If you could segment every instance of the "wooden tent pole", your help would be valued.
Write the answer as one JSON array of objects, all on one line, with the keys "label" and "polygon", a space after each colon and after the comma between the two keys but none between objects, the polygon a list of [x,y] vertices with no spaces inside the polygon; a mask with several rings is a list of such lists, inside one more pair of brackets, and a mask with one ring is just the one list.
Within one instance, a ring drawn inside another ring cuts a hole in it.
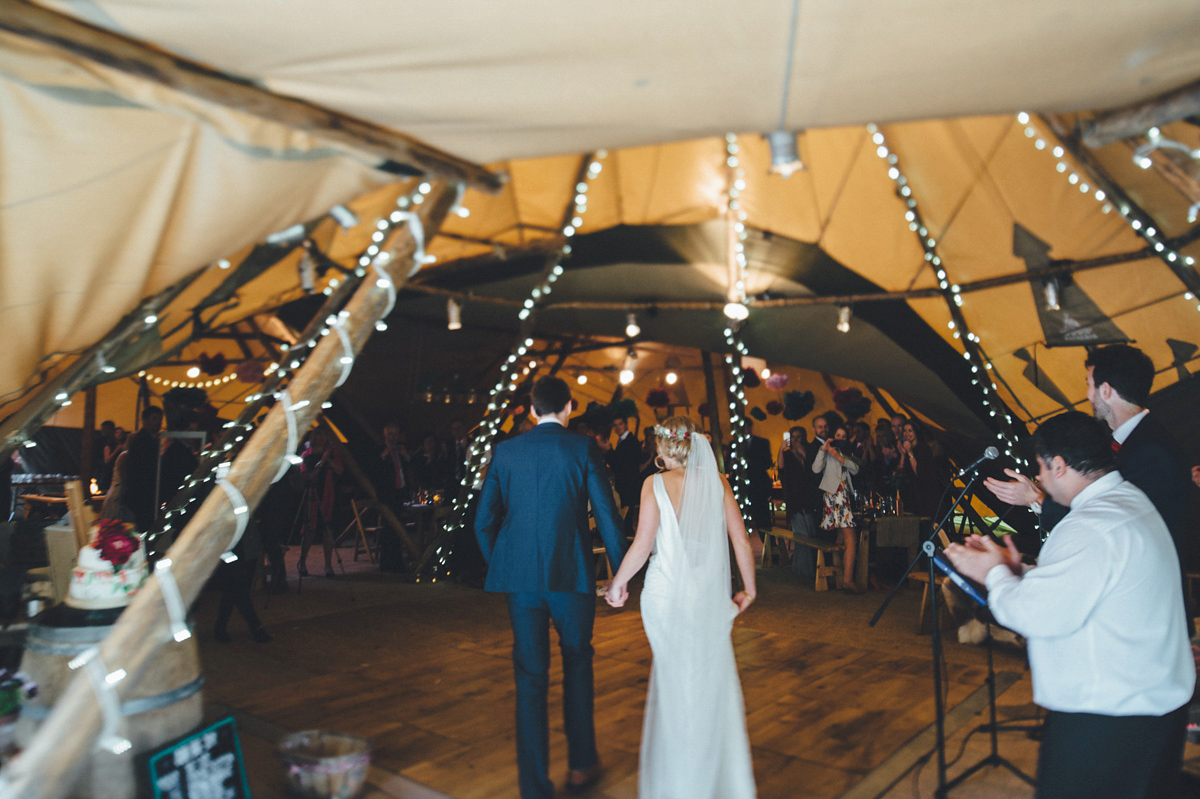
[{"label": "wooden tent pole", "polygon": [[702,363],[706,389],[707,403],[709,407],[709,415],[710,433],[719,469],[723,474],[726,470],[724,464],[724,450],[720,422],[719,407],[716,389],[714,371],[712,363],[712,354],[706,350],[701,350]]},{"label": "wooden tent pole", "polygon": [[407,165],[420,172],[494,192],[501,188],[501,179],[480,166],[444,152],[414,138],[370,122],[293,97],[273,93],[247,79],[227,74],[145,43],[24,0],[8,0],[0,5],[0,29],[47,44],[82,58],[201,99],[320,137],[381,159]]},{"label": "wooden tent pole", "polygon": [[[62,799],[86,762],[103,724],[101,710],[87,675],[80,673],[69,683],[53,710],[22,755],[0,771],[0,795],[17,799]],[[123,669],[126,675],[112,685],[119,697],[127,696],[162,645],[173,645],[161,583],[155,574],[138,592],[99,647],[98,656],[109,674]],[[211,492],[166,554],[185,606],[190,606],[234,538],[236,507],[219,487]],[[267,491],[281,461],[286,456],[287,424],[283,403],[276,403],[232,466],[226,479],[244,496],[247,516]],[[299,429],[305,429],[315,417],[323,401],[331,394],[342,371],[343,345],[339,335],[328,335],[315,347],[288,387],[295,404],[308,403],[292,409]],[[347,316],[342,324],[355,354],[359,353],[387,306],[387,291],[373,280],[364,280],[346,306]],[[418,208],[426,232],[436,232],[456,198],[455,188],[437,183]],[[397,288],[404,283],[416,248],[407,228],[397,234],[386,269]]]},{"label": "wooden tent pole", "polygon": [[369,477],[348,449],[343,445],[325,419],[322,413],[318,418],[318,424],[329,432],[334,447],[338,450],[349,473],[365,494],[372,505],[378,509],[382,518],[397,533],[415,563],[421,556],[421,552],[391,508],[379,500],[377,490]]},{"label": "wooden tent pole", "polygon": [[1094,150],[1122,139],[1143,135],[1152,127],[1165,125],[1200,113],[1200,80],[1147,101],[1108,112],[1078,124],[1078,129],[1081,141],[1088,147]]},{"label": "wooden tent pole", "polygon": [[84,415],[82,426],[81,457],[79,477],[87,496],[90,496],[90,480],[96,475],[92,475],[95,458],[95,450],[96,438],[95,433],[96,417],[97,389],[94,384],[85,390]]}]

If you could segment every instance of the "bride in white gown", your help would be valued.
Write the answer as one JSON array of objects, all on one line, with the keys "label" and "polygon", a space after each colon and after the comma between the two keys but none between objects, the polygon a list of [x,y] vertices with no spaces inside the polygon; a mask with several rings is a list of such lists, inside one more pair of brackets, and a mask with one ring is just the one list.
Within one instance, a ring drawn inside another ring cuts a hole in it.
[{"label": "bride in white gown", "polygon": [[[755,600],[756,587],[753,557],[739,510],[724,477],[718,473],[710,442],[687,417],[673,417],[655,427],[659,454],[667,470],[644,481],[637,533],[605,595],[610,606],[621,607],[628,597],[628,582],[652,554],[640,600],[643,623],[653,654],[639,764],[639,799],[753,799],[756,794],[740,684],[731,639],[732,620]],[[731,541],[745,589],[731,598],[729,547]]]}]

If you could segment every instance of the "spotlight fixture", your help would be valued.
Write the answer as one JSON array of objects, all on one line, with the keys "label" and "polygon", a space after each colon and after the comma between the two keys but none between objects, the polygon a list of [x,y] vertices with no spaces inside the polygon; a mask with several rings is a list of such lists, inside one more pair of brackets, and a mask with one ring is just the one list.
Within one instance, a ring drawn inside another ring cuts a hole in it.
[{"label": "spotlight fixture", "polygon": [[576,379],[577,385],[584,385],[588,382],[588,378],[586,374],[579,374]]},{"label": "spotlight fixture", "polygon": [[625,359],[619,374],[618,380],[621,385],[628,385],[633,382],[635,376],[633,368],[637,357],[634,350],[631,346],[627,352]]},{"label": "spotlight fixture", "polygon": [[836,328],[839,332],[844,333],[848,332],[850,328],[851,309],[850,306],[842,306],[839,310]]},{"label": "spotlight fixture", "polygon": [[771,370],[765,366],[760,373],[760,377],[764,379],[771,376]]},{"label": "spotlight fixture", "polygon": [[186,373],[188,378],[197,378],[200,374],[200,369],[194,365],[193,367],[189,368]]},{"label": "spotlight fixture", "polygon": [[763,135],[769,145],[771,160],[770,173],[777,174],[786,179],[796,171],[805,169],[805,165],[800,158],[798,150],[798,134],[792,131],[778,130]]},{"label": "spotlight fixture", "polygon": [[447,328],[450,330],[456,330],[461,329],[462,325],[461,318],[461,305],[453,298],[448,298],[447,303]]},{"label": "spotlight fixture", "polygon": [[670,370],[665,376],[665,382],[669,385],[675,385],[678,380],[678,376],[676,372]]},{"label": "spotlight fixture", "polygon": [[635,338],[640,334],[641,330],[634,313],[631,312],[626,314],[626,322],[625,333],[628,338]]},{"label": "spotlight fixture", "polygon": [[1047,311],[1057,311],[1061,310],[1059,299],[1059,286],[1057,278],[1053,278],[1044,283],[1044,291],[1045,307]]},{"label": "spotlight fixture", "polygon": [[724,313],[730,320],[741,321],[747,319],[749,315],[749,311],[746,305],[740,302],[729,302],[724,307]]}]

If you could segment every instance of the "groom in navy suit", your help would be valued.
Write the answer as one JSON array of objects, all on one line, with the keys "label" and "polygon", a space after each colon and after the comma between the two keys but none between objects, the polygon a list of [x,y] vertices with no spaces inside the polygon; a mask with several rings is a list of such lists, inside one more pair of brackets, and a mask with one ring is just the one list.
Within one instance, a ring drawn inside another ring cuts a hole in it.
[{"label": "groom in navy suit", "polygon": [[501,442],[495,450],[482,491],[474,529],[489,568],[485,590],[506,593],[513,634],[519,785],[522,799],[552,799],[555,790],[548,776],[549,755],[547,706],[550,622],[558,633],[563,663],[564,716],[568,745],[568,790],[583,790],[601,777],[593,719],[593,650],[591,642],[596,603],[594,558],[587,515],[589,504],[615,573],[623,554],[620,519],[601,452],[592,439],[566,430],[572,403],[568,384],[556,377],[542,377],[533,385],[532,402],[539,423],[533,430]]}]

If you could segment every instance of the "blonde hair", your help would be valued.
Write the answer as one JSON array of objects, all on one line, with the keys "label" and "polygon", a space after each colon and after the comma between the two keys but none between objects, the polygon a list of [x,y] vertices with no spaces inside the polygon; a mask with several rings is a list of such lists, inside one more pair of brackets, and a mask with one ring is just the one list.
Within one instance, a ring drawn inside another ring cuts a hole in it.
[{"label": "blonde hair", "polygon": [[690,418],[685,416],[672,416],[655,426],[655,433],[657,440],[657,449],[660,456],[678,461],[682,465],[686,465],[691,445],[691,434],[701,432],[698,424]]}]

